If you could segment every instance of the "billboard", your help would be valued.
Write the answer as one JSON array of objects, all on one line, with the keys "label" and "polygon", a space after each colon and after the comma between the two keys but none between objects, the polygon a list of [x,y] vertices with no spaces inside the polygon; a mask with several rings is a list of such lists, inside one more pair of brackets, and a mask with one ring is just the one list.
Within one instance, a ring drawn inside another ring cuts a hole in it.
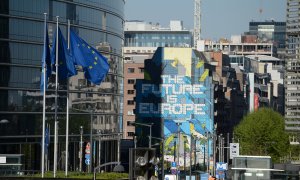
[{"label": "billboard", "polygon": [[[144,80],[136,80],[136,105],[135,109],[136,121],[143,123],[153,123],[155,127],[151,135],[165,138],[165,159],[171,162],[175,160],[178,161],[180,166],[183,166],[184,159],[182,158],[189,156],[189,150],[191,147],[191,135],[195,136],[198,140],[196,146],[201,152],[207,153],[204,157],[212,153],[212,149],[210,146],[208,151],[204,151],[207,140],[205,133],[213,133],[213,102],[212,81],[209,75],[209,71],[204,68],[204,55],[190,48],[158,48],[152,59],[145,61]],[[189,158],[186,158],[186,165],[189,166]],[[200,159],[199,161],[204,161]]]}]

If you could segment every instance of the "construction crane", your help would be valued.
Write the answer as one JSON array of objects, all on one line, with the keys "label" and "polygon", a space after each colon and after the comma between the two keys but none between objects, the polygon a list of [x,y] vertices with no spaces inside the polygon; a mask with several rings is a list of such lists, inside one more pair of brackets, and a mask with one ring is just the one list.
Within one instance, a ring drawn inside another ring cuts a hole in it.
[{"label": "construction crane", "polygon": [[260,0],[259,14],[260,21],[261,20],[262,20],[263,6],[263,0]]},{"label": "construction crane", "polygon": [[201,39],[201,0],[194,0],[194,32],[193,36],[194,40],[194,48],[197,49],[197,41]]}]

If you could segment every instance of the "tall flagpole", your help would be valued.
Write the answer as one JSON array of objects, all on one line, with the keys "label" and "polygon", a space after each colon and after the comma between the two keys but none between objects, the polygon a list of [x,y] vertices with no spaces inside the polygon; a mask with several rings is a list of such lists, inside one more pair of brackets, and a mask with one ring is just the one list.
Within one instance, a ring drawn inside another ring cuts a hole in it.
[{"label": "tall flagpole", "polygon": [[[42,174],[42,178],[44,178],[45,162],[45,129],[46,107],[46,72],[46,53],[44,48],[43,70],[43,82],[44,80],[43,89],[43,112],[42,129],[42,151],[41,155],[42,167],[41,166]],[[46,26],[47,28],[46,23],[47,13],[44,13],[44,21],[45,25],[44,34],[44,46],[45,48],[46,38],[47,34],[46,36],[47,31]],[[48,46],[47,44],[46,46]]]},{"label": "tall flagpole", "polygon": [[57,24],[56,31],[56,65],[55,63],[56,68],[56,72],[55,89],[55,119],[54,136],[54,171],[53,169],[54,174],[54,178],[56,177],[57,165],[57,151],[58,133],[58,126],[57,109],[57,105],[58,87],[58,20],[59,16],[56,16],[56,21],[57,19],[56,26]]},{"label": "tall flagpole", "polygon": [[[65,162],[65,175],[67,178],[68,174],[68,157],[69,153],[68,150],[69,146],[68,148],[69,142],[69,78],[67,78],[67,95],[66,112],[66,150],[65,159],[66,157]],[[70,48],[70,20],[68,20],[68,51]]]}]

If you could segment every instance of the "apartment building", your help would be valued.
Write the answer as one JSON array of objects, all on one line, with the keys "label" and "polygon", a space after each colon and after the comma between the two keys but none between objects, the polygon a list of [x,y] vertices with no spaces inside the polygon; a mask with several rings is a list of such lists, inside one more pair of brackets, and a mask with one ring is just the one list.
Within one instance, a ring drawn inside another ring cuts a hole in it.
[{"label": "apartment building", "polygon": [[124,65],[124,101],[123,106],[124,104],[123,111],[123,138],[128,139],[132,139],[135,134],[135,127],[130,123],[135,122],[135,116],[134,112],[135,106],[135,94],[136,96],[135,84],[137,79],[144,79],[144,57],[133,57],[133,58],[129,60],[125,60]]},{"label": "apartment building", "polygon": [[300,92],[299,94],[300,86],[300,27],[299,29],[300,23],[300,16],[299,12],[300,0],[287,0],[286,21],[287,45],[286,43],[285,76],[285,118],[286,130],[300,132]]}]

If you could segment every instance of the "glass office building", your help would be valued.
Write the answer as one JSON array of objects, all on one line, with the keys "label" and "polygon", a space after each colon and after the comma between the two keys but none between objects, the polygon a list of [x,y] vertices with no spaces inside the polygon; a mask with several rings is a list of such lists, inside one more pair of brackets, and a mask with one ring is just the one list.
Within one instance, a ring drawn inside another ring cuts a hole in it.
[{"label": "glass office building", "polygon": [[183,28],[183,21],[170,21],[170,27],[166,28],[162,28],[159,23],[147,23],[143,21],[138,21],[135,20],[131,21],[125,21],[125,32],[124,30],[125,37],[125,47],[192,47],[192,32]]},{"label": "glass office building", "polygon": [[125,34],[125,46],[128,47],[191,47],[192,43],[192,36],[190,32],[188,31],[162,31],[156,30],[158,31],[126,31]]},{"label": "glass office building", "polygon": [[[50,42],[56,27],[56,16],[59,16],[59,24],[66,39],[67,35],[67,20],[70,19],[71,27],[78,35],[108,58],[110,69],[106,78],[99,87],[85,80],[83,73],[79,71],[78,75],[71,78],[69,82],[70,126],[69,164],[70,170],[78,170],[79,162],[78,156],[79,148],[79,127],[84,126],[83,138],[85,142],[89,141],[90,127],[92,127],[95,140],[103,139],[101,149],[96,157],[97,162],[107,162],[116,161],[117,143],[112,134],[120,132],[121,114],[123,68],[122,53],[124,14],[125,0],[6,0],[0,0],[0,7],[0,154],[24,154],[24,159],[22,163],[25,170],[40,170],[43,97],[40,91],[41,60],[43,51],[44,12],[48,14],[48,25]],[[64,166],[65,136],[66,102],[66,82],[59,81],[58,99],[59,141],[58,148],[58,169]],[[53,166],[54,100],[54,84],[55,75],[53,74],[50,78],[46,99],[46,124],[50,131],[50,143],[47,157],[48,161],[46,168],[52,170]],[[105,156],[103,152],[108,152]],[[106,134],[111,135],[102,137]]]},{"label": "glass office building", "polygon": [[284,58],[285,51],[286,33],[286,22],[264,21],[266,22],[250,22],[249,25],[249,33],[253,35],[257,35],[259,43],[260,42],[273,42],[274,46],[275,56],[279,57],[280,58]]}]

